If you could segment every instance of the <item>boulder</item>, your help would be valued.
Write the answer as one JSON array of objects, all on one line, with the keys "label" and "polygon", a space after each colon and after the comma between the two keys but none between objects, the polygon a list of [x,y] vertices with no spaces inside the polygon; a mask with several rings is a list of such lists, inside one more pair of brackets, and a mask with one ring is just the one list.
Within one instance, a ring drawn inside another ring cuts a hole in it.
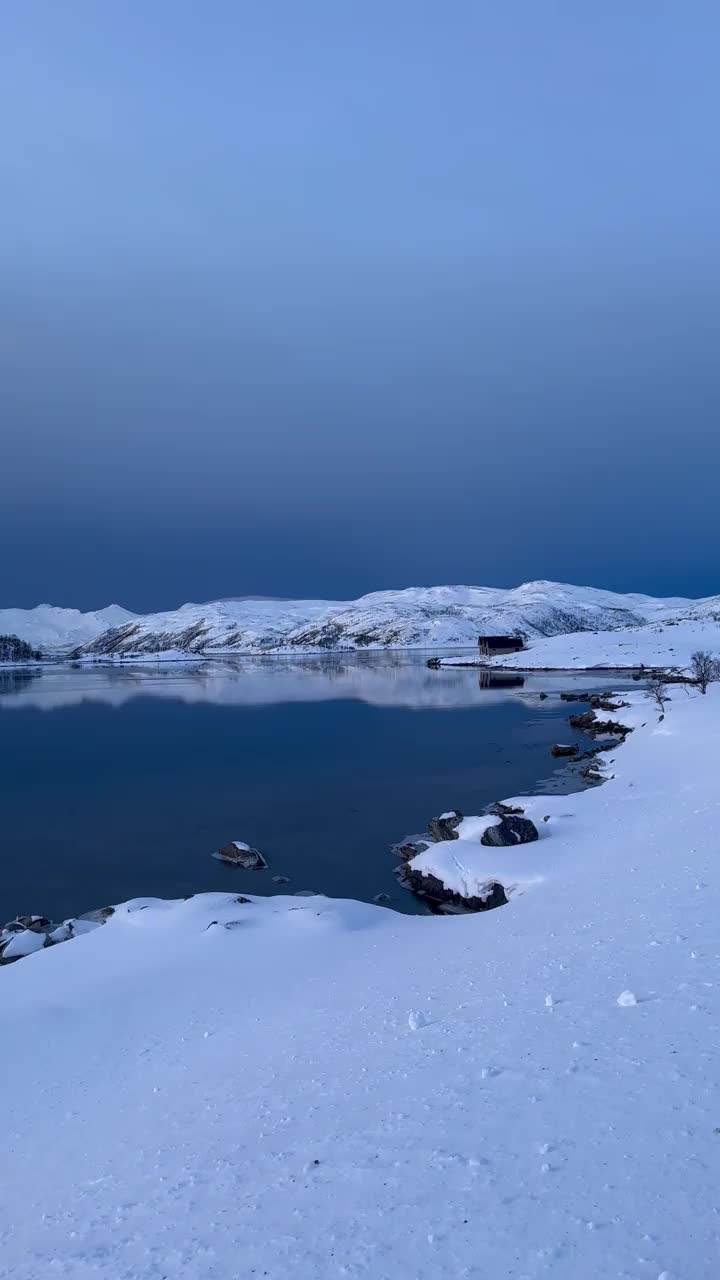
[{"label": "boulder", "polygon": [[417,836],[407,837],[402,841],[396,844],[392,845],[390,851],[393,856],[398,857],[404,861],[409,861],[418,854],[426,850],[431,842],[428,838]]},{"label": "boulder", "polygon": [[488,882],[482,897],[463,897],[445,887],[441,880],[429,873],[424,873],[410,868],[402,867],[401,884],[428,902],[434,910],[451,908],[459,912],[473,912],[486,911],[507,904],[507,898],[503,886],[497,882]]},{"label": "boulder", "polygon": [[37,915],[18,915],[15,920],[4,926],[6,930],[13,932],[17,932],[23,929],[38,933],[44,932],[51,927],[51,923],[47,918]]},{"label": "boulder", "polygon": [[232,841],[214,852],[212,856],[220,861],[249,870],[256,870],[267,869],[267,862],[261,853],[256,849],[241,841]]},{"label": "boulder", "polygon": [[433,840],[440,842],[459,838],[457,829],[463,819],[463,814],[458,810],[454,810],[444,813],[436,818],[431,818],[428,824],[428,831]]},{"label": "boulder", "polygon": [[586,711],[569,716],[569,723],[574,728],[586,731],[590,731],[593,727],[595,723],[595,714],[593,710]]},{"label": "boulder", "polygon": [[578,714],[569,717],[569,723],[573,728],[580,729],[594,737],[611,735],[616,737],[622,742],[628,734],[628,728],[621,723],[610,719],[604,720],[598,717],[595,710],[591,710]]},{"label": "boulder", "polygon": [[530,819],[513,815],[506,815],[501,818],[500,822],[488,828],[481,837],[481,844],[488,846],[512,846],[518,844],[531,842],[538,839],[538,831],[535,825]]},{"label": "boulder", "polygon": [[578,748],[576,744],[554,744],[551,748],[551,752],[552,756],[557,758],[562,757],[572,757],[576,756],[578,752]]},{"label": "boulder", "polygon": [[10,932],[0,944],[0,960],[5,961],[15,960],[29,955],[46,947],[47,935],[43,932],[23,928],[19,930]]}]

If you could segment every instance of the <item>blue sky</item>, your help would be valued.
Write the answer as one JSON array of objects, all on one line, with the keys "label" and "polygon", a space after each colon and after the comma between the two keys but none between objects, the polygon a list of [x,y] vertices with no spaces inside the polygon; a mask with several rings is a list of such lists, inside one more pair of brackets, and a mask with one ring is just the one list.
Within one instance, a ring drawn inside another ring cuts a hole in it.
[{"label": "blue sky", "polygon": [[717,133],[719,11],[706,3],[534,3],[277,0],[21,3],[4,5],[0,36],[0,239],[1,605],[30,605],[42,600],[94,608],[114,598],[137,610],[242,593],[349,596],[374,588],[438,582],[505,584],[540,576],[655,592],[702,594],[720,590],[716,566],[719,379],[720,209]]}]

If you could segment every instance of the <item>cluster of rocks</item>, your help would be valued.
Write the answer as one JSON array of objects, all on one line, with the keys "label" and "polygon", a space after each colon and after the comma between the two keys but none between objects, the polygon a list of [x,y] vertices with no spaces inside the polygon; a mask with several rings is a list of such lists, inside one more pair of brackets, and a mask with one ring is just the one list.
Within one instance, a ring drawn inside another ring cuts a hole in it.
[{"label": "cluster of rocks", "polygon": [[53,923],[46,917],[39,915],[20,915],[0,928],[0,964],[6,964],[48,947],[64,942],[98,928],[108,920],[114,911],[114,907],[105,907],[59,923]]},{"label": "cluster of rocks", "polygon": [[[424,899],[435,912],[460,912],[488,910],[506,904],[507,898],[503,885],[496,880],[483,887],[487,891],[482,898],[463,897],[447,889],[437,877],[410,865],[415,857],[429,849],[434,843],[459,839],[463,814],[458,810],[453,810],[429,820],[427,832],[406,838],[392,847],[392,851],[401,861],[396,873],[401,884]],[[622,744],[630,731],[626,725],[608,715],[628,705],[610,695],[579,692],[561,694],[562,701],[588,703],[588,709],[568,717],[571,726],[595,738],[612,739],[581,753],[579,744],[555,744],[550,748],[554,757],[590,761],[581,774],[589,782],[603,781],[603,775],[595,759],[596,755]],[[538,839],[538,831],[534,823],[524,815],[522,807],[496,802],[485,810],[486,814],[498,817],[500,821],[487,828],[481,836],[480,844],[499,847],[531,842]]]},{"label": "cluster of rocks", "polygon": [[568,702],[580,702],[589,704],[587,710],[569,716],[570,725],[591,737],[605,739],[602,743],[582,752],[578,744],[554,744],[551,748],[551,754],[556,758],[566,757],[577,761],[588,760],[592,762],[582,770],[581,776],[588,782],[602,781],[602,774],[594,760],[597,755],[622,744],[630,731],[627,726],[609,716],[600,714],[615,712],[628,705],[608,694],[592,694],[588,692],[566,692],[560,694],[561,700]]},{"label": "cluster of rocks", "polygon": [[[407,838],[392,847],[392,852],[403,860],[396,873],[401,884],[425,900],[432,910],[444,913],[473,912],[489,910],[508,903],[503,885],[496,881],[487,883],[482,897],[464,897],[448,889],[441,880],[428,871],[421,871],[410,865],[413,859],[436,843],[460,839],[459,829],[465,815],[459,810],[452,810],[429,820],[427,833]],[[481,837],[480,844],[492,847],[509,847],[538,840],[538,832],[534,823],[524,816],[521,808],[498,803],[488,806],[487,815],[499,818],[497,822],[488,826]]]}]

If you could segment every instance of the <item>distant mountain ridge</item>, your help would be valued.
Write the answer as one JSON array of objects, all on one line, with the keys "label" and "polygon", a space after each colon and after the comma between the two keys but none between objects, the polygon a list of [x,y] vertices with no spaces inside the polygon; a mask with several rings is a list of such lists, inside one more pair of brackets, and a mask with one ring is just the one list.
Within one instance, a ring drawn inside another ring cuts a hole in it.
[{"label": "distant mountain ridge", "polygon": [[603,590],[541,581],[506,589],[469,586],[444,586],[373,592],[354,601],[244,599],[185,605],[176,610],[131,617],[78,644],[77,656],[90,657],[185,653],[257,653],[405,648],[431,649],[475,646],[479,634],[522,633],[530,638],[571,632],[628,628],[704,604],[680,598],[661,600],[639,594],[624,595]]},{"label": "distant mountain ridge", "polygon": [[87,643],[111,628],[121,626],[134,619],[136,615],[116,604],[112,604],[102,609],[85,613],[80,610],[42,604],[30,609],[9,608],[0,610],[0,633],[15,635],[43,652],[64,652]]},{"label": "distant mountain ridge", "polygon": [[641,594],[623,594],[592,588],[536,580],[511,589],[470,586],[442,586],[373,592],[354,601],[300,600],[249,597],[194,604],[155,614],[135,615],[115,604],[91,613],[45,605],[29,610],[0,610],[0,631],[13,633],[48,653],[72,653],[79,657],[129,657],[134,655],[186,653],[199,654],[349,651],[373,648],[463,648],[475,646],[479,634],[523,634],[530,639],[576,632],[620,630],[670,618],[707,618],[720,611],[720,597],[695,600],[681,598],[659,599]]}]

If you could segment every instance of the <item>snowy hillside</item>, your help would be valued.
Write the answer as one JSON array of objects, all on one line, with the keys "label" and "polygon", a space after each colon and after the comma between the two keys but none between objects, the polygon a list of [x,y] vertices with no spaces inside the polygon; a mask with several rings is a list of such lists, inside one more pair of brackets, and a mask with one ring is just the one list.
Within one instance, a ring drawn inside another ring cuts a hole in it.
[{"label": "snowy hillside", "polygon": [[[687,669],[693,652],[703,649],[720,657],[720,609],[717,602],[703,610],[696,608],[678,613],[665,620],[626,630],[577,633],[532,640],[526,651],[493,661],[491,666],[527,670],[553,670],[590,669],[596,667],[635,668],[641,665]],[[444,668],[467,664],[467,658],[442,657],[441,663]]]},{"label": "snowy hillside", "polygon": [[214,893],[175,903],[141,899],[117,911],[105,927],[0,970],[0,1082],[6,1117],[0,1223],[2,1274],[15,1280],[61,1275],[70,1280],[98,1280],[262,1276],[270,1280],[435,1280],[439,1277],[503,1280],[715,1280],[720,1243],[716,1172],[719,1146],[717,922],[720,915],[716,747],[720,687],[705,696],[676,689],[663,722],[641,693],[632,694],[634,734],[612,754],[612,780],[593,791],[534,802],[542,837],[528,852],[539,868],[507,906],[486,914],[453,918],[401,916],[382,908],[322,898],[239,899]]},{"label": "snowy hillside", "polygon": [[224,601],[202,605],[188,604],[173,612],[142,616],[93,640],[82,649],[85,656],[125,656],[133,654],[203,652],[313,651],[393,647],[400,648],[444,648],[476,646],[478,633],[522,633],[532,637],[579,631],[629,627],[693,604],[684,600],[656,600],[642,595],[621,595],[596,589],[537,581],[510,590],[478,587],[438,587],[376,592],[352,602],[252,600]]},{"label": "snowy hillside", "polygon": [[131,621],[136,616],[120,606],[114,604],[98,611],[83,613],[78,610],[43,604],[31,609],[0,609],[0,634],[13,634],[45,653],[65,652],[90,642],[109,628],[121,626]]}]

